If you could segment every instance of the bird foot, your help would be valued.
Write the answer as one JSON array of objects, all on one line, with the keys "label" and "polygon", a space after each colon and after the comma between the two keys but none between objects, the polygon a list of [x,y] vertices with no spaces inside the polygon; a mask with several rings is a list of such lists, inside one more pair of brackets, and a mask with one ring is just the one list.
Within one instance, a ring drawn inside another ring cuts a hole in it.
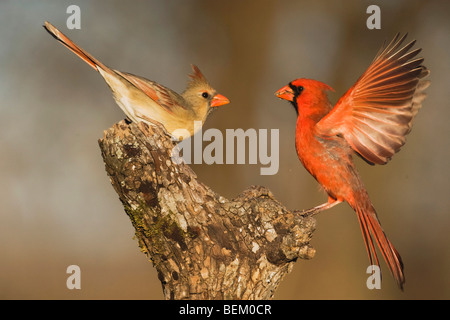
[{"label": "bird foot", "polygon": [[301,210],[297,210],[293,212],[302,216],[307,217],[313,216],[318,213],[320,212],[331,208],[342,202],[342,200],[338,200],[331,199],[330,198],[328,202],[309,209]]}]

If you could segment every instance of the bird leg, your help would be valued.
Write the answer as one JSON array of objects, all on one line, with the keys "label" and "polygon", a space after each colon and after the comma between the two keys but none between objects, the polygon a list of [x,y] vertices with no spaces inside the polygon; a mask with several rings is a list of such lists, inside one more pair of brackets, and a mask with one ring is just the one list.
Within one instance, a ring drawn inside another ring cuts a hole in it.
[{"label": "bird leg", "polygon": [[312,208],[304,210],[298,211],[293,212],[299,214],[302,216],[312,216],[320,212],[331,208],[342,202],[342,200],[332,199],[334,198],[329,197],[327,202]]}]

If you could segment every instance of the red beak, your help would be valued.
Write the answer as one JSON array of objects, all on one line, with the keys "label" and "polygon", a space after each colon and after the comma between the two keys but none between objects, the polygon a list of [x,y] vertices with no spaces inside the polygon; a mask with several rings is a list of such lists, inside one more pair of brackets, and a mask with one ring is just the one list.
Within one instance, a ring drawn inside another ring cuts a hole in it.
[{"label": "red beak", "polygon": [[292,90],[289,86],[290,85],[287,85],[283,87],[276,92],[275,93],[275,94],[278,98],[283,99],[289,101],[293,101],[294,97],[294,94]]},{"label": "red beak", "polygon": [[229,99],[224,96],[220,94],[216,94],[212,99],[211,102],[211,107],[216,107],[224,105],[230,103]]}]

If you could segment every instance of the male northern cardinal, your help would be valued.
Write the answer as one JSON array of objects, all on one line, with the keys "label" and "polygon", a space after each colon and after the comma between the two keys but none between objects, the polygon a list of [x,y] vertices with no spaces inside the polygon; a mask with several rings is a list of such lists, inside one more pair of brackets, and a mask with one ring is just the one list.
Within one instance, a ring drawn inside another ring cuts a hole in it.
[{"label": "male northern cardinal", "polygon": [[191,79],[186,89],[181,95],[155,82],[142,77],[112,69],[106,66],[82,49],[73,42],[49,22],[45,22],[44,28],[55,38],[77,55],[84,61],[100,73],[112,91],[114,99],[129,119],[135,122],[142,121],[151,124],[157,122],[163,124],[167,131],[171,133],[178,129],[187,129],[192,136],[199,127],[194,125],[194,121],[199,121],[203,124],[212,108],[230,103],[228,99],[214,90],[196,65],[192,65],[194,73],[190,75]]},{"label": "male northern cardinal", "polygon": [[401,37],[397,34],[387,46],[383,46],[369,67],[357,81],[340,99],[333,108],[327,97],[327,91],[334,89],[321,82],[304,78],[295,80],[275,93],[279,98],[290,101],[297,112],[296,139],[296,148],[300,161],[328,193],[328,202],[312,209],[324,210],[345,201],[354,209],[358,217],[371,264],[379,264],[372,237],[374,237],[394,278],[402,290],[405,281],[402,259],[382,229],[375,210],[353,162],[351,155],[355,152],[370,164],[386,164],[405,142],[405,136],[410,132],[413,120],[425,96],[424,92],[430,82],[422,79],[430,73],[422,64],[423,58],[414,58],[422,49],[409,51],[416,41],[413,41],[401,48],[400,47],[407,35]]}]

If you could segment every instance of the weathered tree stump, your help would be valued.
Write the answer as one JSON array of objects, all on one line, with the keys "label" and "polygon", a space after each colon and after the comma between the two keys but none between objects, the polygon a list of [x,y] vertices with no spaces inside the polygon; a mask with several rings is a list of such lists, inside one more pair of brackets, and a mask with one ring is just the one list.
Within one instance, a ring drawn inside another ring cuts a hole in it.
[{"label": "weathered tree stump", "polygon": [[142,250],[156,267],[166,299],[270,299],[283,278],[293,267],[298,258],[311,259],[316,251],[309,245],[315,226],[315,220],[298,212],[291,212],[275,199],[271,192],[264,187],[252,186],[232,200],[225,199],[197,180],[196,175],[188,165],[171,160],[172,150],[176,145],[162,127],[121,121],[106,131],[99,142],[108,175],[136,231],[136,237]]}]

